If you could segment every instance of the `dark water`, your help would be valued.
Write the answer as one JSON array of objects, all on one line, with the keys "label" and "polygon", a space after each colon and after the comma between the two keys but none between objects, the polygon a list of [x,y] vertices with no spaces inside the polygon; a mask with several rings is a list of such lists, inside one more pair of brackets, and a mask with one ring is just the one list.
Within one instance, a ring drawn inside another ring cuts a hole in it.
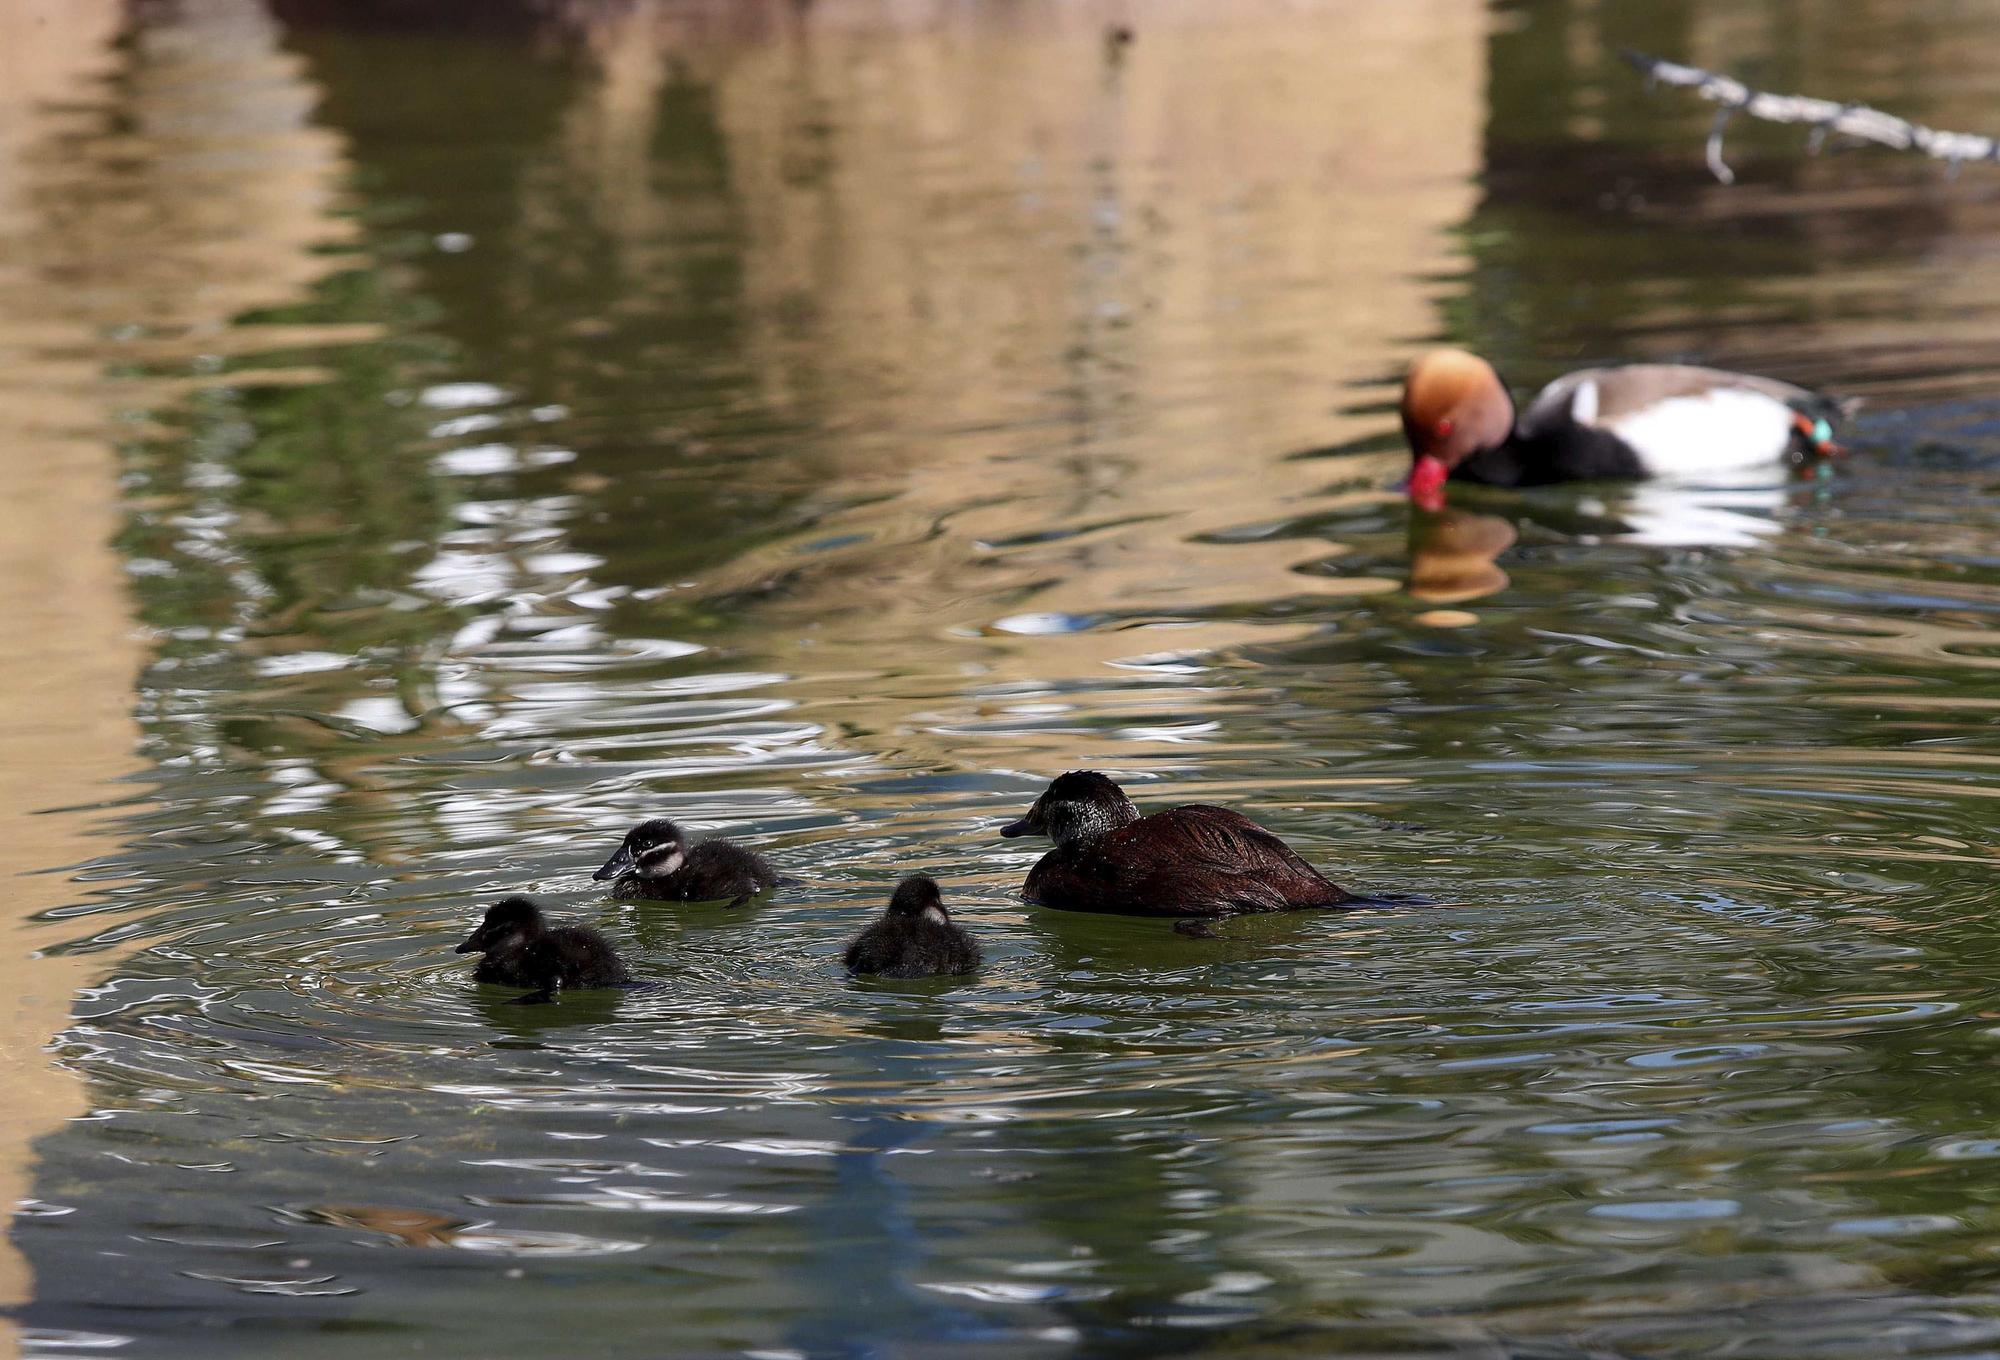
[{"label": "dark water", "polygon": [[[1121,53],[1094,6],[277,6],[276,16],[216,3],[139,8],[118,71],[72,114],[78,211],[150,153],[158,177],[277,173],[333,146],[302,283],[203,334],[133,326],[125,372],[155,383],[123,454],[124,560],[151,649],[136,697],[148,764],[76,882],[66,954],[102,960],[56,1049],[94,1111],[47,1139],[15,1240],[34,1268],[32,1351],[155,1356],[1967,1355],[2000,1349],[2000,963],[1990,811],[2000,764],[2000,172],[1865,152],[1807,161],[1790,133],[1739,129],[1733,190],[1706,178],[1701,106],[1641,90],[1614,55],[1626,43],[1976,131],[2000,110],[2000,6],[1985,2],[1320,5],[1140,9]],[[1868,397],[1850,461],[1820,481],[1462,497],[1412,556],[1391,409],[1399,366],[1438,338],[1482,348],[1520,385],[1610,355],[1719,360]],[[1197,798],[1243,807],[1345,881],[1442,906],[1230,924],[1219,940],[1026,908],[1012,894],[1038,847],[995,838],[1053,772],[1088,764],[1117,773],[1145,805]],[[472,986],[452,949],[483,903],[521,889],[601,925],[656,988],[525,1009]],[[611,903],[587,874],[645,814],[752,841],[810,886],[746,910]],[[852,983],[835,956],[904,872],[933,872],[989,956],[970,981]],[[256,143],[175,103],[203,62],[240,63],[242,102],[310,110]]]}]

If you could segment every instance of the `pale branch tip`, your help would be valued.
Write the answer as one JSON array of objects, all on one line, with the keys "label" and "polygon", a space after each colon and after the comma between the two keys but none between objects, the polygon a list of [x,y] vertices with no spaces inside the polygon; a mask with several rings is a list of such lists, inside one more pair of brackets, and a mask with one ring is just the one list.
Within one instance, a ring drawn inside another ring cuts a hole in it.
[{"label": "pale branch tip", "polygon": [[1991,137],[1930,128],[1866,106],[1799,95],[1783,95],[1755,90],[1734,78],[1695,67],[1669,62],[1629,49],[1620,55],[1646,77],[1649,86],[1662,84],[1692,89],[1701,97],[1719,105],[1705,148],[1709,168],[1721,183],[1732,184],[1735,176],[1722,157],[1723,135],[1730,118],[1739,112],[1768,122],[1809,125],[1808,154],[1816,154],[1831,133],[1900,150],[1914,150],[1947,162],[1953,175],[1965,160],[2000,160],[2000,143]]}]

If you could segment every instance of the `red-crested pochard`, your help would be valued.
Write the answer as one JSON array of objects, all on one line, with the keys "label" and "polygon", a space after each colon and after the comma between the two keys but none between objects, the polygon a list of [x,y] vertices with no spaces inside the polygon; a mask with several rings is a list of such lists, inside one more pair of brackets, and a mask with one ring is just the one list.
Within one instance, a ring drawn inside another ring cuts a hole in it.
[{"label": "red-crested pochard", "polygon": [[1579,370],[1549,383],[1517,418],[1513,399],[1489,362],[1462,350],[1443,349],[1420,356],[1405,379],[1400,418],[1414,457],[1407,492],[1419,509],[1439,510],[1447,478],[1504,486],[1528,486],[1575,480],[1705,477],[1795,458],[1814,459],[1837,453],[1832,427],[1851,407],[1835,398],[1772,379],[1689,365],[1645,364]]}]

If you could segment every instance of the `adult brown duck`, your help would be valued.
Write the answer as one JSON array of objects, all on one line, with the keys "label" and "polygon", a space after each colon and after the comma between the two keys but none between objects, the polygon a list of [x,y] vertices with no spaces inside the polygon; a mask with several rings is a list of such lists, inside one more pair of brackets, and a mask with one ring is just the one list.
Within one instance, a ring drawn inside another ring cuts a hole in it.
[{"label": "adult brown duck", "polygon": [[1057,843],[1031,870],[1022,889],[1025,900],[1057,909],[1165,917],[1217,917],[1256,912],[1376,905],[1378,900],[1359,897],[1328,881],[1276,836],[1238,813],[1211,805],[1183,805],[1142,817],[1117,783],[1097,771],[1071,771],[1054,780],[1024,817],[1001,830],[1002,837],[1045,835]]},{"label": "adult brown duck", "polygon": [[1513,487],[1593,479],[1696,478],[1728,474],[1789,459],[1811,461],[1841,452],[1833,439],[1835,424],[1852,410],[1850,403],[1778,380],[1691,365],[1641,364],[1580,370],[1550,382],[1517,418],[1512,397],[1489,362],[1463,350],[1443,349],[1421,356],[1407,374],[1401,404],[1402,425],[1414,457],[1407,492],[1420,509],[1438,511],[1447,479]]}]

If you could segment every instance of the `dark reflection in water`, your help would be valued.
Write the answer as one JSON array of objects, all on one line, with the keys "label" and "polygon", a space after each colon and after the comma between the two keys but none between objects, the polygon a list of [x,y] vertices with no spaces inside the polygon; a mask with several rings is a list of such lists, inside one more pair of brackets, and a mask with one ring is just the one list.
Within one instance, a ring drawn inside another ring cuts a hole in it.
[{"label": "dark reflection in water", "polygon": [[[225,327],[166,329],[120,361],[149,384],[126,448],[123,558],[152,647],[138,702],[152,778],[63,909],[70,959],[95,968],[56,1049],[94,1110],[47,1138],[15,1239],[35,1269],[31,1348],[156,1355],[490,1353],[586,1346],[595,1355],[1600,1355],[1970,1353],[2000,1342],[1991,1284],[1996,963],[1989,925],[1996,520],[1994,179],[1876,153],[1801,159],[1791,138],[1743,128],[1733,190],[1703,178],[1704,108],[1638,88],[1614,56],[1626,44],[1971,128],[2000,102],[1991,7],[1951,3],[1311,4],[401,6],[207,0],[138,11],[117,79],[78,107],[76,185],[114,184],[135,122],[193,139],[148,161],[168,183],[242,150],[240,129],[171,121],[189,52],[241,63],[240,109],[305,106],[345,155],[310,264]],[[1482,348],[1520,385],[1605,356],[1689,356],[1867,395],[1853,461],[1827,480],[1468,495],[1415,526],[1395,494],[1394,374],[1417,346],[1442,338]],[[1342,879],[1455,905],[1233,923],[1216,939],[1024,907],[1012,893],[1037,851],[995,837],[1053,771],[1087,764],[1127,780],[1144,806],[1198,797],[1243,806]],[[528,1008],[474,985],[450,949],[494,896],[519,890],[602,926],[651,986]],[[587,873],[646,814],[749,840],[807,885],[742,911],[606,900]],[[837,955],[903,873],[934,872],[988,954],[976,978],[896,987],[847,979]]]}]

